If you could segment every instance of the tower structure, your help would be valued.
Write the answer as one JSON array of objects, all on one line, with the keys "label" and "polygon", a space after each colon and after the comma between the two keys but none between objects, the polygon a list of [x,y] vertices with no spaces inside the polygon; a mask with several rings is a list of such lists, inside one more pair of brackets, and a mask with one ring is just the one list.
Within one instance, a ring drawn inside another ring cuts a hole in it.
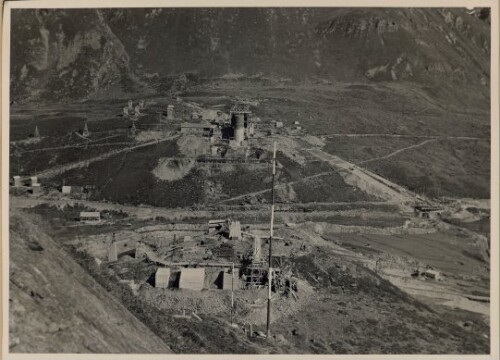
[{"label": "tower structure", "polygon": [[243,104],[239,103],[234,105],[230,112],[231,124],[233,131],[234,141],[237,146],[241,146],[245,139],[245,129],[248,123],[248,119],[251,113],[249,109],[249,104]]},{"label": "tower structure", "polygon": [[90,135],[90,133],[88,129],[88,126],[87,121],[84,126],[83,133],[81,134],[85,137],[91,136]]},{"label": "tower structure", "polygon": [[167,120],[173,120],[174,118],[174,105],[168,105],[167,108]]}]

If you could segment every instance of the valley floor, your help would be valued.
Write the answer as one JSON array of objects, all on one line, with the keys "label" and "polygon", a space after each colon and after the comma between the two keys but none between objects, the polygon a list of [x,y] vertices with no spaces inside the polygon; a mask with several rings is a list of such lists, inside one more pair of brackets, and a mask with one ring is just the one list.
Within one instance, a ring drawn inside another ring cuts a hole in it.
[{"label": "valley floor", "polygon": [[[442,109],[417,96],[414,105],[427,110],[406,116],[400,122],[382,121],[385,107],[377,106],[379,122],[350,123],[340,134],[344,118],[327,119],[333,105],[325,105],[340,92],[368,94],[371,89],[392,107],[387,88],[345,85],[290,88],[283,85],[256,97],[258,89],[249,84],[237,94],[254,99],[259,127],[254,136],[247,139],[249,152],[242,155],[221,140],[219,146],[228,152],[224,160],[211,158],[212,145],[208,139],[177,132],[182,119],[161,127],[155,112],[133,122],[115,115],[121,104],[87,103],[90,135],[83,139],[79,131],[86,120],[53,108],[26,110],[40,119],[41,139],[26,138],[36,122],[21,109],[13,110],[20,117],[12,127],[10,162],[11,175],[38,175],[43,190],[32,195],[28,186],[11,187],[10,206],[10,352],[100,352],[257,353],[386,354],[409,353],[487,354],[490,346],[489,319],[490,258],[489,249],[489,143],[487,126],[474,126],[469,118],[446,130],[452,120]],[[231,292],[217,288],[215,277],[220,268],[208,269],[203,291],[156,287],[154,279],[157,268],[173,263],[233,262],[244,267],[242,260],[255,247],[254,236],[260,236],[263,255],[268,252],[271,187],[271,158],[273,142],[277,142],[276,206],[273,251],[286,259],[282,269],[297,286],[293,291],[273,292],[272,337],[264,339],[267,289],[235,289],[233,318],[231,314]],[[219,88],[188,91],[183,101],[198,116],[213,117],[213,105],[233,101],[219,96],[236,86],[228,82]],[[207,235],[209,219],[231,219],[240,221],[244,234],[238,241]],[[112,242],[129,238],[140,243],[133,255],[127,254],[112,262],[107,255]],[[100,211],[101,222],[95,226],[78,222],[81,211]],[[62,193],[62,185],[86,188],[83,194]],[[92,305],[69,309],[67,304],[79,298]],[[281,131],[271,124],[275,119],[285,119]],[[412,116],[430,126],[422,132]],[[81,347],[76,345],[81,337],[89,338]],[[70,112],[84,111],[75,104]],[[430,213],[418,213],[423,206]]]}]

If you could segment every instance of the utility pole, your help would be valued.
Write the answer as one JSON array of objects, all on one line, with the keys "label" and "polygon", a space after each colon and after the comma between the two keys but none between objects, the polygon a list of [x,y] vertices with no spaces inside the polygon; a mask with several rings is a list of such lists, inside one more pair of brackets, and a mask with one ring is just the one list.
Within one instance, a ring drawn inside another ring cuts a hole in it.
[{"label": "utility pole", "polygon": [[231,326],[233,326],[234,307],[234,261],[232,264],[231,273],[232,277],[231,282]]},{"label": "utility pole", "polygon": [[272,185],[271,194],[272,198],[271,207],[271,219],[270,230],[269,247],[268,270],[268,293],[267,316],[267,338],[270,339],[270,329],[271,307],[271,299],[272,277],[272,242],[273,238],[274,216],[274,207],[275,197],[274,193],[276,169],[276,143],[274,140],[273,145],[272,173]]}]

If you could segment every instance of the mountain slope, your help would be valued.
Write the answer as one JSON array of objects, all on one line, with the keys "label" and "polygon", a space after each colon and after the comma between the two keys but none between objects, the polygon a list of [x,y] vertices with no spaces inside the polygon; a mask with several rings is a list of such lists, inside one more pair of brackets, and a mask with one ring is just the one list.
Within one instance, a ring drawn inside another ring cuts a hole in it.
[{"label": "mountain slope", "polygon": [[[356,81],[374,77],[365,73],[372,67],[390,62],[396,73],[402,75],[407,63],[415,67],[405,75],[421,79],[417,75],[427,67],[430,73],[442,71],[447,72],[472,64],[476,66],[475,73],[488,73],[487,61],[489,50],[489,25],[466,13],[465,9],[396,9],[362,8],[341,9],[337,8],[261,8],[240,9],[226,8],[220,9],[107,10],[104,14],[111,28],[123,42],[135,65],[141,64],[148,70],[168,73],[195,70],[206,73],[221,74],[234,72],[253,73],[259,71],[297,77],[310,76],[324,76],[344,81]],[[431,66],[440,61],[448,61],[449,65]],[[384,79],[391,80],[390,71]],[[394,67],[401,54],[403,59]]]},{"label": "mountain slope", "polygon": [[[429,93],[445,102],[454,101],[459,105],[483,107],[489,104],[489,75],[490,25],[465,9],[331,8],[166,8],[160,9],[51,10],[44,13],[27,10],[23,13],[14,14],[12,87],[14,96],[33,98],[33,92],[44,98],[55,92],[64,97],[80,99],[113,87],[126,92],[138,87],[126,86],[137,74],[145,81],[155,75],[161,78],[191,72],[203,77],[216,77],[228,74],[254,74],[290,78],[296,81],[311,80],[328,80],[336,82],[399,82],[425,88]],[[34,43],[33,51],[28,45]]]},{"label": "mountain slope", "polygon": [[10,288],[9,305],[10,351],[16,353],[22,352],[39,353],[54,352],[77,353],[86,352],[109,353],[164,353],[171,352],[169,347],[165,344],[104,289],[89,275],[43,231],[43,225],[40,219],[11,209],[10,242]]},{"label": "mountain slope", "polygon": [[129,57],[119,39],[113,34],[100,14],[97,10],[49,10],[15,9],[12,14],[11,67],[11,101],[26,101],[47,100],[56,101],[62,98],[84,99],[100,90],[119,84],[129,87],[135,83],[133,75],[129,71]]}]

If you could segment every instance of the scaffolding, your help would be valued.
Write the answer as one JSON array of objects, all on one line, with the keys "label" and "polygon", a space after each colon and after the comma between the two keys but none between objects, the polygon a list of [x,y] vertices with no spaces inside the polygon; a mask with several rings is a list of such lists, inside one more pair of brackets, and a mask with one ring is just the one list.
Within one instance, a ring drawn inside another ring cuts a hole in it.
[{"label": "scaffolding", "polygon": [[245,288],[249,289],[256,288],[262,288],[266,286],[268,281],[267,280],[268,269],[264,262],[253,262],[245,268],[244,273]]}]

